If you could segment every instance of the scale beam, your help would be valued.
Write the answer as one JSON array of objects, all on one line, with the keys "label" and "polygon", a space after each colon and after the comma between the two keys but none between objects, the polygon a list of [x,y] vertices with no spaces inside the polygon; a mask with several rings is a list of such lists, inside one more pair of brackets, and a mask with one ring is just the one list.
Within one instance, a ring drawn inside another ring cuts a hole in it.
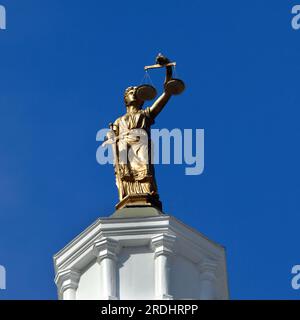
[{"label": "scale beam", "polygon": [[149,66],[145,66],[144,69],[145,70],[159,68],[172,66],[176,66],[176,62],[170,62],[172,63],[163,64],[165,65],[157,64]]}]

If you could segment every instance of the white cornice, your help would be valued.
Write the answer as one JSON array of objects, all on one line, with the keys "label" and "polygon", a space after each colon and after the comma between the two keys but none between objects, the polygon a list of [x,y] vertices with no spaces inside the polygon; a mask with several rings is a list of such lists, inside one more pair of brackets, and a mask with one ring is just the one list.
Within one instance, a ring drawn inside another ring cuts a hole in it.
[{"label": "white cornice", "polygon": [[174,243],[172,250],[176,250],[196,264],[198,264],[204,256],[212,260],[218,260],[225,256],[224,248],[209,240],[197,231],[187,226],[171,216],[166,215],[162,216],[145,218],[99,219],[54,256],[54,260],[56,272],[71,269],[80,270],[95,258],[95,248],[103,246],[103,239],[112,238],[121,246],[148,245],[155,239],[163,234],[165,240],[161,243],[167,248],[169,243],[166,239],[172,239],[176,236],[176,246]]}]

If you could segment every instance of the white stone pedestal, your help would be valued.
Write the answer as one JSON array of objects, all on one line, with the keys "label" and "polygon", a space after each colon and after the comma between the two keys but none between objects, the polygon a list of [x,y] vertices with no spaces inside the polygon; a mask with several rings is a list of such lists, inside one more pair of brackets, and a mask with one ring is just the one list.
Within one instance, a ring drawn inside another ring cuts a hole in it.
[{"label": "white stone pedestal", "polygon": [[226,268],[225,251],[223,247],[209,240],[197,231],[187,226],[172,216],[163,214],[155,208],[140,208],[126,208],[119,210],[109,218],[100,218],[54,256],[54,262],[59,299],[68,300],[82,300],[89,299],[94,300],[139,299],[228,299],[228,292]]}]

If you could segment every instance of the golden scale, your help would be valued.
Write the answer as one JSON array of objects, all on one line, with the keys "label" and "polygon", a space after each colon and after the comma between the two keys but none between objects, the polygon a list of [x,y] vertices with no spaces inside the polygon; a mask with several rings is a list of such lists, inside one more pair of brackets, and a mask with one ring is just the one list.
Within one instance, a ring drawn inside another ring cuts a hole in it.
[{"label": "golden scale", "polygon": [[[161,54],[159,54],[156,59],[156,64],[144,67],[145,75],[142,81],[147,78],[152,82],[149,74],[148,73],[148,69],[154,69],[167,67],[176,68],[176,62],[169,62],[169,60]],[[149,84],[143,84],[137,87],[136,93],[138,98],[144,101],[148,100],[152,100],[156,97],[157,93],[155,87]],[[185,85],[183,81],[179,79],[175,78],[171,78],[164,86],[166,92],[172,95],[177,95],[182,93],[185,89]]]}]

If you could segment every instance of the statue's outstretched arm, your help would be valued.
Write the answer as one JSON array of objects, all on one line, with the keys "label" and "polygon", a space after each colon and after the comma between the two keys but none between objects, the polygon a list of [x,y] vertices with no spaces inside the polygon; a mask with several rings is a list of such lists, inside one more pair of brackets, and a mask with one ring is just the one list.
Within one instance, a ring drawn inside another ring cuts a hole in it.
[{"label": "statue's outstretched arm", "polygon": [[[165,91],[164,91],[162,95],[156,100],[150,108],[150,113],[153,118],[154,118],[160,113],[171,97],[171,94]],[[166,68],[166,72],[165,85],[172,77],[172,68],[173,67],[169,66],[167,67]]]}]

